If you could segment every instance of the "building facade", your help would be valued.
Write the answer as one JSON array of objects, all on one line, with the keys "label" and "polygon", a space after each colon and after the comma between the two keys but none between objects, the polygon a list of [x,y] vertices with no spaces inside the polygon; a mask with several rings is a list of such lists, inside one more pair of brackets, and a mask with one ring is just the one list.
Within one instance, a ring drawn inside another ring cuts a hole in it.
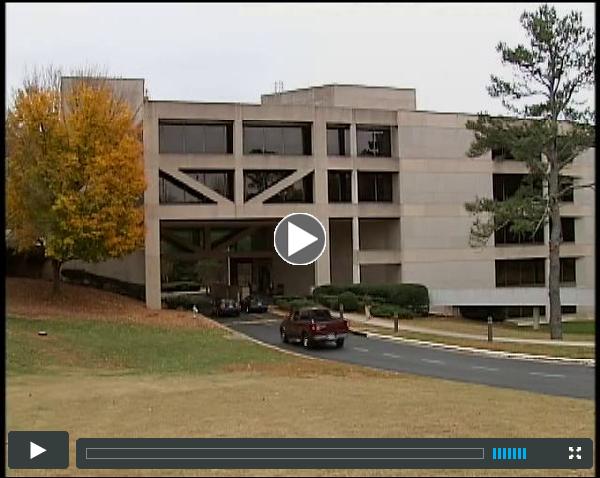
[{"label": "building facade", "polygon": [[[145,197],[146,238],[144,250],[119,261],[84,267],[145,282],[147,307],[161,308],[161,288],[165,283],[193,279],[199,283],[222,282],[246,286],[258,292],[307,295],[313,286],[332,283],[420,283],[428,286],[432,309],[442,312],[472,311],[482,307],[509,307],[512,315],[528,315],[533,307],[547,308],[548,259],[548,226],[534,238],[514,236],[507,231],[498,231],[482,249],[469,246],[469,233],[472,219],[463,204],[478,197],[504,198],[515,191],[527,169],[525,165],[495,151],[473,159],[465,155],[474,136],[464,125],[474,115],[416,110],[416,90],[346,85],[331,85],[263,95],[260,104],[155,101],[144,97],[142,80],[135,101],[142,101],[145,174],[148,182]],[[561,300],[566,312],[594,313],[594,190],[577,188],[561,205],[564,241],[561,247]],[[280,219],[293,212],[307,212],[321,220],[327,232],[327,248],[312,266],[291,266],[280,259],[273,249],[273,230]],[[594,180],[594,149],[589,149],[564,170],[565,180],[575,177],[586,183]]]}]

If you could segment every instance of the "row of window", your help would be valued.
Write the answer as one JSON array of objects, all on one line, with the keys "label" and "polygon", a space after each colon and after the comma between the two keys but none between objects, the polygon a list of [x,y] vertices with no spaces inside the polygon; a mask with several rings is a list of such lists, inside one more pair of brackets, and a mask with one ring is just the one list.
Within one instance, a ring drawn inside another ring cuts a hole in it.
[{"label": "row of window", "polygon": [[[216,122],[206,123],[160,120],[159,125],[159,152],[170,154],[233,154],[233,122]],[[311,123],[300,123],[270,124],[255,122],[243,122],[243,154],[312,155]],[[360,125],[357,128],[357,155],[362,156],[391,157],[392,153],[391,140],[391,129],[388,125],[383,127]],[[327,125],[327,154],[331,156],[350,156],[350,133],[349,125]]]},{"label": "row of window", "polygon": [[[532,287],[545,285],[545,259],[540,258],[534,259],[506,260],[495,260],[496,287]],[[560,281],[561,285],[572,286],[576,284],[576,258],[560,258]]]},{"label": "row of window", "polygon": [[[537,230],[533,236],[529,233],[520,233],[518,234],[511,231],[509,225],[495,231],[495,245],[514,244],[544,244],[544,232],[542,226]],[[562,242],[571,243],[575,242],[575,218],[571,217],[561,217]],[[550,229],[552,226],[550,223]]]},{"label": "row of window", "polygon": [[[393,173],[365,172],[358,172],[358,200],[362,202],[393,202]],[[174,178],[161,172],[159,176],[159,200],[161,204],[214,204],[215,202]],[[293,170],[244,170],[244,200],[248,201],[294,172]],[[234,197],[234,171],[230,170],[217,171],[213,170],[207,171],[187,170],[186,174],[221,195],[233,201]],[[265,203],[313,203],[313,184],[314,174],[310,173],[265,201]],[[329,202],[351,202],[351,171],[328,171],[328,186]]]},{"label": "row of window", "polygon": [[[540,196],[543,194],[543,187],[541,179],[533,179],[529,176],[524,174],[493,174],[493,198],[497,201],[504,201],[515,195],[520,188],[526,189],[529,188]],[[560,176],[560,190],[568,188],[562,196],[560,201],[567,202],[574,202],[573,187],[574,177],[566,176]]]}]

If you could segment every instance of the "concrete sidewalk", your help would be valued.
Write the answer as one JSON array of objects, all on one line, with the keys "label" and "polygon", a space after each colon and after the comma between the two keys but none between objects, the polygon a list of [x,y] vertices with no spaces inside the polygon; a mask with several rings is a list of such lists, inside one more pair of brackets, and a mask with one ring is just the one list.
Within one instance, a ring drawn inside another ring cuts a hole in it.
[{"label": "concrete sidewalk", "polygon": [[[520,338],[496,336],[494,333],[493,342],[547,345],[589,347],[595,347],[594,341],[557,341],[541,339]],[[487,335],[480,335],[439,330],[409,325],[406,320],[399,320],[399,330],[440,336],[466,339],[487,341]],[[393,330],[394,326],[393,320],[373,317],[367,320],[364,314],[345,312],[343,317],[349,321]],[[331,314],[337,314],[333,310]]]}]

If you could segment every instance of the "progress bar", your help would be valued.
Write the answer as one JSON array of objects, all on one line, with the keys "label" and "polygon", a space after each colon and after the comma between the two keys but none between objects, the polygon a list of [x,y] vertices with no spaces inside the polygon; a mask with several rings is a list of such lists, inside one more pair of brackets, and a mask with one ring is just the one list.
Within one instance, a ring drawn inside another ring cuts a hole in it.
[{"label": "progress bar", "polygon": [[80,468],[96,469],[205,468],[252,468],[256,469],[277,468],[504,468],[590,468],[592,464],[592,441],[588,439],[348,439],[341,438],[327,439],[166,439],[151,438],[131,439],[105,439],[86,438],[77,440],[76,464]]}]

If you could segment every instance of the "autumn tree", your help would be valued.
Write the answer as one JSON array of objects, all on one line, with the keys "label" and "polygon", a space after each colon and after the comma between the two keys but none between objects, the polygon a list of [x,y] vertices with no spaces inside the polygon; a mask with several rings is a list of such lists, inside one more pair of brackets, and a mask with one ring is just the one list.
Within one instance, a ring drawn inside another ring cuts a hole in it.
[{"label": "autumn tree", "polygon": [[27,250],[37,242],[43,244],[46,254],[52,261],[55,293],[60,289],[60,266],[66,261],[74,259],[95,262],[126,255],[143,245],[143,193],[145,188],[141,127],[134,122],[134,116],[126,101],[118,96],[102,78],[86,78],[76,82],[61,94],[60,74],[50,69],[42,74],[33,74],[14,94],[6,117],[7,201],[7,227],[18,250]]},{"label": "autumn tree", "polygon": [[511,47],[501,41],[497,47],[503,65],[512,67],[513,77],[505,80],[493,74],[488,91],[491,97],[499,98],[511,117],[493,117],[481,113],[475,121],[469,121],[466,126],[475,132],[475,139],[468,152],[469,157],[477,157],[490,150],[515,160],[522,161],[528,166],[528,174],[516,194],[503,202],[487,198],[478,198],[465,206],[475,217],[471,230],[472,245],[483,245],[495,231],[505,227],[514,233],[533,235],[548,222],[550,226],[548,289],[551,339],[562,339],[560,288],[560,246],[562,239],[560,213],[561,198],[574,189],[595,186],[567,180],[561,173],[580,154],[594,144],[595,121],[593,113],[580,98],[582,92],[595,84],[595,50],[593,30],[584,26],[581,13],[572,12],[560,18],[554,7],[544,5],[532,12],[524,12],[519,19],[527,37],[527,43]]}]

